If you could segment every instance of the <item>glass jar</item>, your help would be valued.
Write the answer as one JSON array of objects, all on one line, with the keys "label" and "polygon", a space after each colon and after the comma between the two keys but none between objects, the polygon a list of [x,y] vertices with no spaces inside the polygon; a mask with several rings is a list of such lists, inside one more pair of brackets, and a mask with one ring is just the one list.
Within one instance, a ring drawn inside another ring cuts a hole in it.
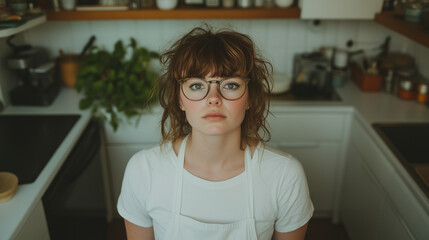
[{"label": "glass jar", "polygon": [[415,69],[413,68],[405,68],[397,71],[396,78],[397,88],[397,92],[398,96],[402,99],[408,100],[415,99],[416,97],[415,85],[414,81],[415,77]]},{"label": "glass jar", "polygon": [[411,80],[415,78],[415,72],[416,72],[414,67],[406,67],[404,68],[400,68],[395,70],[394,77],[394,81],[393,86],[392,93],[397,94],[398,94],[400,88],[400,84],[402,80]]},{"label": "glass jar", "polygon": [[414,86],[413,81],[408,79],[403,79],[405,80],[401,80],[400,83],[398,94],[399,98],[406,100],[412,100],[416,98],[416,93],[414,90]]}]

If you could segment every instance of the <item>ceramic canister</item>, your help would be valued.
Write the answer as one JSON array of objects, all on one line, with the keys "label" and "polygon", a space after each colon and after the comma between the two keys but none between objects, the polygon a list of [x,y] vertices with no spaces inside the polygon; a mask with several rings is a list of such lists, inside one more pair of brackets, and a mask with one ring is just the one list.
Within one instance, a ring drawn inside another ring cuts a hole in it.
[{"label": "ceramic canister", "polygon": [[178,0],[156,0],[156,4],[159,9],[163,10],[167,10],[174,9],[177,5],[178,4]]}]

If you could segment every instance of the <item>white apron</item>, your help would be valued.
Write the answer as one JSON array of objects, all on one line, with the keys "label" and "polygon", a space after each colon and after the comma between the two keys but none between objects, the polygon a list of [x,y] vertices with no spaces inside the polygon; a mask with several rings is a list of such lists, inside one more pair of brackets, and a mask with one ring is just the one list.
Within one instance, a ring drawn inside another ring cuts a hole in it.
[{"label": "white apron", "polygon": [[251,168],[250,159],[251,161],[251,156],[249,147],[246,147],[245,154],[245,167],[246,183],[247,205],[247,219],[227,224],[214,224],[201,222],[191,218],[181,215],[182,188],[182,184],[184,168],[184,157],[188,135],[183,141],[180,148],[178,156],[179,164],[176,171],[175,192],[173,200],[173,218],[167,227],[165,234],[164,240],[194,240],[248,240],[257,240],[257,237],[253,209],[253,189]]}]

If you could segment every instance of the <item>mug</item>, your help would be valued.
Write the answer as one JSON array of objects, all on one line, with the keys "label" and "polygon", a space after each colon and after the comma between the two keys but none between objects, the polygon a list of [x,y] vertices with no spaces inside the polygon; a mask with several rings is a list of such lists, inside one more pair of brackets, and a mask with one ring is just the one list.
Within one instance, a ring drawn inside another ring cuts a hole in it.
[{"label": "mug", "polygon": [[76,0],[60,0],[62,10],[74,10],[76,6]]}]

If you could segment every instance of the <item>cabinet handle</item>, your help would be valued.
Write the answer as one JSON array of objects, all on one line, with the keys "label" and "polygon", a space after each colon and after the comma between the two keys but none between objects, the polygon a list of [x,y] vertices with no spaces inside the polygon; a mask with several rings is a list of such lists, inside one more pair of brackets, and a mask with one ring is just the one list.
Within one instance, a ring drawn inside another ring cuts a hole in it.
[{"label": "cabinet handle", "polygon": [[310,148],[319,147],[320,143],[321,142],[293,142],[289,143],[278,143],[273,145],[277,145],[275,146],[282,148]]}]

